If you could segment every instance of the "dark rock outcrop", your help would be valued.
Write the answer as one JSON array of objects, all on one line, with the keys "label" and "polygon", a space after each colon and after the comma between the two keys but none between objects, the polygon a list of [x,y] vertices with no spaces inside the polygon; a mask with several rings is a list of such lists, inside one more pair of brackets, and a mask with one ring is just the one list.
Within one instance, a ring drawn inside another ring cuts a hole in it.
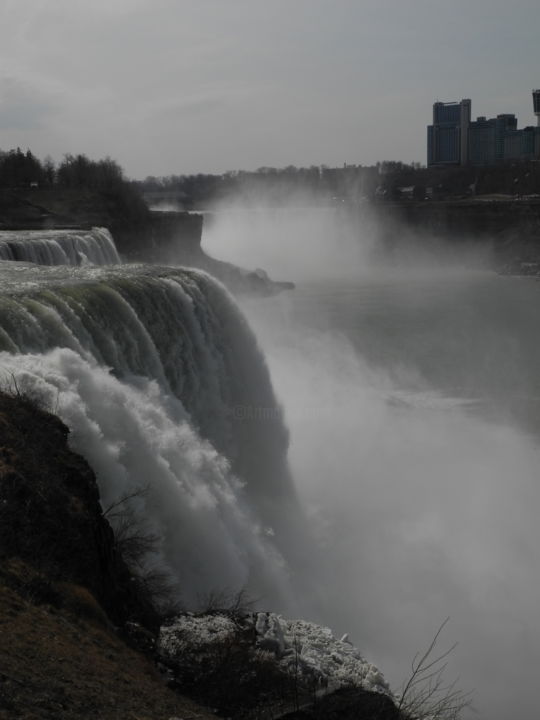
[{"label": "dark rock outcrop", "polygon": [[371,720],[399,720],[403,718],[396,706],[387,696],[366,691],[359,688],[344,688],[322,698],[309,706],[281,716],[280,720],[357,720],[362,717]]},{"label": "dark rock outcrop", "polygon": [[70,583],[86,588],[115,624],[122,624],[129,619],[141,619],[150,625],[156,621],[155,614],[148,602],[136,593],[136,584],[116,549],[113,531],[102,513],[95,475],[86,461],[67,446],[68,429],[59,419],[41,409],[31,399],[0,394],[0,564],[18,558],[29,564],[44,580],[34,579],[34,591],[59,602],[57,583]]},{"label": "dark rock outcrop", "polygon": [[183,212],[159,212],[149,211],[147,218],[141,222],[135,223],[112,222],[109,228],[114,237],[119,251],[128,262],[147,262],[159,264],[196,264],[203,256],[201,245],[203,219],[202,215]]}]

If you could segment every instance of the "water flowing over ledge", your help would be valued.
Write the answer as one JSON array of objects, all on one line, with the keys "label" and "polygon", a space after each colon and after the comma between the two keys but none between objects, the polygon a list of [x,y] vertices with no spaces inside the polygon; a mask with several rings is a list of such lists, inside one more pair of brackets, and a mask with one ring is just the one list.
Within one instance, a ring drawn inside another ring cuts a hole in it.
[{"label": "water flowing over ledge", "polygon": [[107,228],[95,227],[90,230],[46,230],[4,231],[0,232],[0,260],[31,262],[42,265],[65,265],[76,266],[89,264],[98,265],[117,264],[121,262],[113,238]]},{"label": "water flowing over ledge", "polygon": [[271,385],[267,368],[254,336],[229,293],[216,281],[202,271],[144,266],[119,266],[115,268],[41,268],[20,264],[9,264],[0,270],[3,290],[0,300],[0,361],[6,385],[14,378],[18,386],[38,394],[72,429],[72,447],[84,455],[97,473],[104,506],[144,488],[130,503],[139,517],[144,517],[147,530],[160,538],[159,548],[149,561],[170,574],[187,604],[217,587],[249,585],[269,601],[286,592],[287,571],[283,553],[288,541],[286,528],[297,504],[286,461],[288,437]]}]

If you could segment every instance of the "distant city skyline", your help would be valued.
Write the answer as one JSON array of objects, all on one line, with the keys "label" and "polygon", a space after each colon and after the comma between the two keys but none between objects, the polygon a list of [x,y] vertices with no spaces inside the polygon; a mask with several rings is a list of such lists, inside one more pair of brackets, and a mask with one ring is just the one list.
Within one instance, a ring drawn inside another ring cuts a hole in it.
[{"label": "distant city skyline", "polygon": [[459,102],[445,103],[438,101],[433,104],[433,123],[427,127],[427,166],[454,165],[465,165],[488,166],[511,160],[523,161],[540,159],[540,90],[533,89],[531,96],[531,106],[537,122],[518,129],[518,120],[514,113],[498,113],[496,117],[488,119],[485,115],[479,115],[473,120],[471,99],[463,99]]},{"label": "distant city skyline", "polygon": [[471,99],[486,117],[514,112],[521,127],[535,124],[530,89],[540,86],[537,33],[540,26],[540,4],[535,0],[518,0],[510,5],[503,0],[458,0],[450,5],[440,0],[227,0],[97,0],[89,4],[76,0],[4,0],[0,4],[0,149],[27,148],[42,158],[49,153],[58,162],[65,153],[83,153],[95,159],[110,155],[134,178],[156,175],[222,172],[239,169],[252,170],[261,166],[370,164],[386,160],[426,162],[426,128],[434,100]]}]

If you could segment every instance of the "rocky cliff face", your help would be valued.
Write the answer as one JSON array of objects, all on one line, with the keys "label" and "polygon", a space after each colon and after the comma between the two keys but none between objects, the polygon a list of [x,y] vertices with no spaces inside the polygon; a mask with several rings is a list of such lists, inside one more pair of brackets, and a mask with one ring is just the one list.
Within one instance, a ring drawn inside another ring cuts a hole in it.
[{"label": "rocky cliff face", "polygon": [[484,244],[491,248],[496,269],[503,272],[514,272],[518,274],[538,274],[540,270],[540,199],[478,199],[444,201],[382,201],[373,205],[372,210],[381,230],[381,242],[392,249],[397,245],[407,241],[407,234],[425,242],[434,237],[445,240],[451,245],[472,247]]},{"label": "rocky cliff face", "polygon": [[[116,549],[113,533],[101,510],[95,476],[88,464],[67,447],[68,430],[60,421],[27,398],[0,394],[0,719],[23,718],[74,720],[97,717],[109,719],[191,717],[207,720],[213,715],[168,688],[152,660],[136,648],[151,649],[156,615],[134,585],[133,578]],[[144,622],[150,631],[133,620]]]},{"label": "rocky cliff face", "polygon": [[376,207],[383,211],[385,216],[418,229],[451,236],[464,235],[495,238],[501,235],[520,229],[525,233],[536,235],[540,240],[540,200],[531,200],[472,199],[468,200],[444,201],[407,201],[382,203]]},{"label": "rocky cliff face", "polygon": [[30,398],[0,394],[0,563],[16,558],[28,564],[46,579],[42,584],[42,592],[54,599],[56,582],[67,582],[86,587],[114,624],[122,624],[129,620],[154,621],[153,612],[148,603],[134,592],[132,576],[117,550],[113,532],[102,512],[95,475],[84,459],[70,450],[67,445],[68,429],[59,419],[39,408]]},{"label": "rocky cliff face", "polygon": [[120,252],[128,262],[148,262],[162,264],[197,264],[203,256],[201,245],[203,219],[202,215],[192,214],[185,212],[158,212],[150,211],[146,220],[135,224],[112,223],[110,227]]}]

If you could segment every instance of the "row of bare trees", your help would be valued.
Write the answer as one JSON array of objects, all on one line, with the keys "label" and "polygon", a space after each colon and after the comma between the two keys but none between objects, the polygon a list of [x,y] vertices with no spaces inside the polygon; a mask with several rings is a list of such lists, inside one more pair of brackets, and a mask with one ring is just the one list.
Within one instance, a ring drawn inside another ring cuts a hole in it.
[{"label": "row of bare trees", "polygon": [[79,188],[83,187],[100,190],[113,189],[126,181],[121,167],[115,161],[108,157],[95,161],[82,154],[75,155],[67,154],[58,165],[48,155],[42,162],[28,149],[25,153],[19,148],[6,151],[0,151],[0,187],[7,188],[21,188],[51,186],[59,186],[73,188]]}]

